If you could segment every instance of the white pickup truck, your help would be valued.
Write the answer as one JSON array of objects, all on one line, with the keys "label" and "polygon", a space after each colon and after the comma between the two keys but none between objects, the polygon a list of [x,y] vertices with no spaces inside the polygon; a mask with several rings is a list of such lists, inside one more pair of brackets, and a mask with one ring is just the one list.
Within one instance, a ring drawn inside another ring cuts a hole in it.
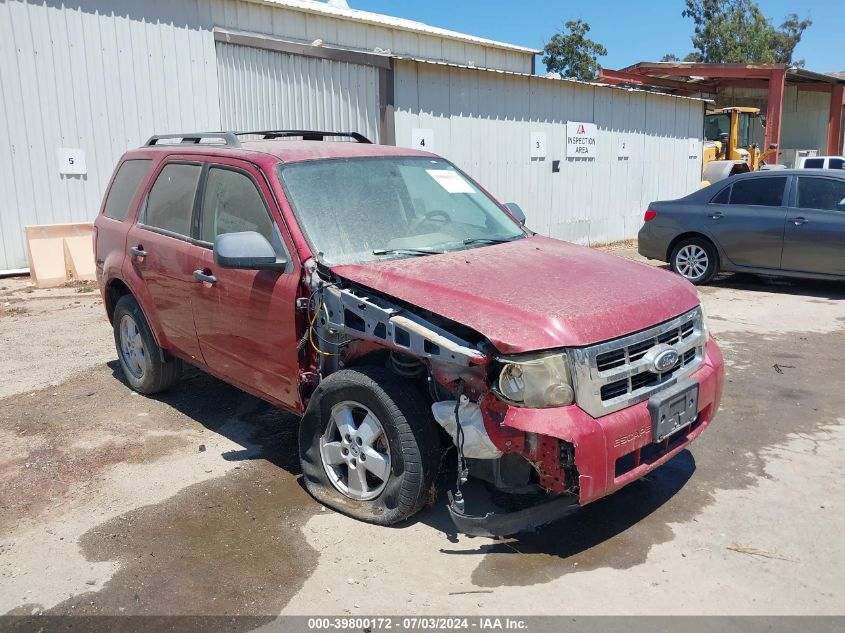
[{"label": "white pickup truck", "polygon": [[841,156],[810,156],[799,159],[798,168],[817,169],[845,169],[845,157]]}]

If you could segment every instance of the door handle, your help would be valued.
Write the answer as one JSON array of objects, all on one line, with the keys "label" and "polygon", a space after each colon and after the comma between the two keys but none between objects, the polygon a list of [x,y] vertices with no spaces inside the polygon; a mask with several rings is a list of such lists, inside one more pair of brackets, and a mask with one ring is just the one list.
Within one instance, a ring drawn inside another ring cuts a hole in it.
[{"label": "door handle", "polygon": [[137,258],[142,259],[146,257],[148,253],[145,251],[141,245],[137,245],[139,246],[129,248],[129,252],[132,256]]},{"label": "door handle", "polygon": [[793,220],[794,225],[796,226],[800,226],[808,222],[808,220],[804,217],[798,217]]},{"label": "door handle", "polygon": [[194,278],[198,281],[212,285],[216,284],[217,280],[215,276],[211,274],[207,273],[203,269],[198,269],[193,272]]},{"label": "door handle", "polygon": [[712,219],[716,220],[720,219],[724,217],[722,212],[716,212],[710,215],[711,220]]}]

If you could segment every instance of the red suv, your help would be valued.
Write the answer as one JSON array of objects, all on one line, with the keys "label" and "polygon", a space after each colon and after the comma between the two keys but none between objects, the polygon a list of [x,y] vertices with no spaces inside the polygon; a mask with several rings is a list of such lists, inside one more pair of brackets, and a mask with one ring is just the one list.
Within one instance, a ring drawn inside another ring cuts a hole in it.
[{"label": "red suv", "polygon": [[[96,223],[95,246],[98,278],[125,377],[134,390],[151,395],[178,382],[184,361],[301,417],[299,440],[304,483],[318,501],[356,518],[389,525],[415,514],[430,498],[438,468],[453,453],[458,475],[448,507],[459,531],[498,536],[538,526],[616,490],[672,458],[702,432],[717,411],[723,383],[723,357],[707,330],[695,288],[666,271],[529,232],[518,206],[500,204],[476,182],[443,158],[424,152],[372,144],[359,135],[295,131],[157,136],[120,159]],[[461,490],[469,475],[487,483],[524,509],[474,513],[478,498]]]}]

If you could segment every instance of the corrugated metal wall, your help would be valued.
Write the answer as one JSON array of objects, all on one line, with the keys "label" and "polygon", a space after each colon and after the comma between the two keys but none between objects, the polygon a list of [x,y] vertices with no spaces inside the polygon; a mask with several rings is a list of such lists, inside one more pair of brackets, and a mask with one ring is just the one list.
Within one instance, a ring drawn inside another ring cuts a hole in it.
[{"label": "corrugated metal wall", "polygon": [[[533,77],[525,77],[405,61],[400,61],[396,69],[396,144],[410,146],[414,127],[433,131],[433,150],[455,162],[492,191],[501,200],[518,202],[526,213],[530,229],[555,237],[593,245],[636,237],[646,205],[653,200],[680,197],[699,188],[701,176],[701,158],[689,158],[689,138],[701,139],[704,105],[697,101]],[[566,159],[566,120],[598,124],[597,159]],[[530,159],[530,133],[545,132],[547,139],[547,159]],[[619,138],[624,135],[631,140],[630,158],[617,158]],[[552,173],[552,160],[560,160],[560,173]]]},{"label": "corrugated metal wall", "polygon": [[265,129],[313,129],[360,132],[376,143],[379,136],[378,70],[373,67],[301,56],[217,42],[217,54],[222,126],[226,129],[258,130]]},{"label": "corrugated metal wall", "polygon": [[[0,129],[5,137],[0,149],[0,271],[27,266],[23,229],[24,225],[93,220],[114,165],[124,151],[137,146],[154,133],[220,129],[214,25],[310,42],[319,38],[327,44],[370,50],[379,47],[399,53],[520,71],[530,70],[531,55],[428,35],[382,28],[259,3],[225,0],[0,0]],[[56,149],[62,147],[85,149],[88,172],[85,176],[59,176]],[[233,116],[226,121],[239,128],[259,118],[243,120]],[[356,71],[358,78],[370,82],[369,74]],[[367,89],[363,85],[355,91],[359,96]]]},{"label": "corrugated metal wall", "polygon": [[[27,266],[24,225],[90,221],[96,216],[104,190],[118,157],[156,132],[219,128],[220,123],[214,45],[212,34],[196,27],[197,3],[156,2],[147,16],[129,2],[53,2],[34,3],[12,0],[0,2],[0,121],[4,138],[0,150],[0,271]],[[59,176],[56,149],[61,147],[85,149],[87,174],[80,176]]]}]

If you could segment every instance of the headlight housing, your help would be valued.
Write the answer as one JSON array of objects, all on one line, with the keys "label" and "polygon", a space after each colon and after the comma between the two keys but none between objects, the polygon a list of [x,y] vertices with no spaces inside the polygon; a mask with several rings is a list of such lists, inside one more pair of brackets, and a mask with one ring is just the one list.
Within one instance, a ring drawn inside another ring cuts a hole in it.
[{"label": "headlight housing", "polygon": [[532,408],[545,408],[566,406],[574,403],[574,391],[568,357],[563,351],[537,356],[502,357],[497,359],[500,367],[494,390],[498,397],[514,405]]}]

